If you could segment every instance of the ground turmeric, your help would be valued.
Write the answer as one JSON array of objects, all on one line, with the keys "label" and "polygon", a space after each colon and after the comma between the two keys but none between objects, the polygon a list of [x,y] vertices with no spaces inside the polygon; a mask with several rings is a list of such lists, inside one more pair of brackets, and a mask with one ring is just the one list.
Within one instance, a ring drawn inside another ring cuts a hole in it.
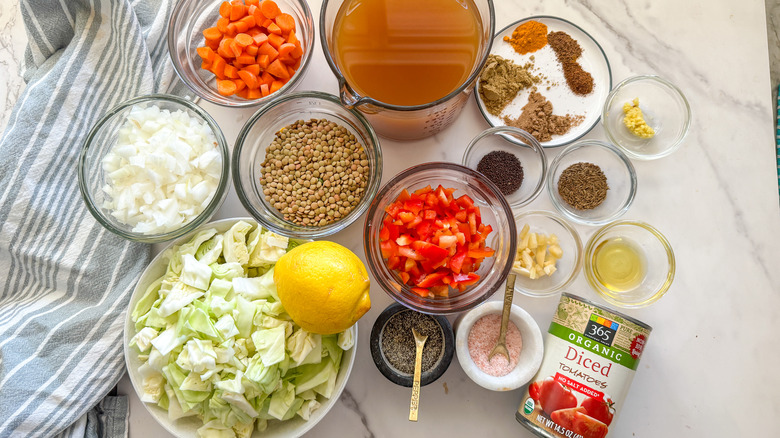
[{"label": "ground turmeric", "polygon": [[511,44],[515,51],[521,54],[525,54],[534,52],[544,47],[547,43],[547,27],[545,24],[532,20],[524,23],[517,27],[513,32],[511,38],[506,36],[502,39]]}]

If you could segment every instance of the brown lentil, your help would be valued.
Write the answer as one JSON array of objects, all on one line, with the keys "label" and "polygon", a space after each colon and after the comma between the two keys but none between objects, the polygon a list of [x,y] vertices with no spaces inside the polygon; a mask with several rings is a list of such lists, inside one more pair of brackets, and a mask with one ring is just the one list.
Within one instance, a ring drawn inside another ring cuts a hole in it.
[{"label": "brown lentil", "polygon": [[568,167],[562,172],[558,182],[558,191],[563,200],[575,209],[584,210],[592,209],[600,205],[605,199],[609,188],[606,177],[600,167],[594,164],[585,162],[579,162]]},{"label": "brown lentil", "polygon": [[414,374],[416,346],[412,329],[416,329],[422,336],[428,336],[424,346],[421,365],[422,373],[431,370],[441,359],[444,349],[443,331],[440,324],[432,316],[410,310],[404,310],[390,317],[380,335],[380,342],[383,354],[389,363],[399,371],[406,374]]},{"label": "brown lentil", "polygon": [[312,119],[308,121],[299,120],[281,129],[267,148],[260,181],[266,199],[270,205],[282,214],[285,220],[304,226],[322,226],[335,222],[348,215],[357,205],[362,198],[368,182],[369,172],[369,162],[363,146],[345,127],[326,119]]}]

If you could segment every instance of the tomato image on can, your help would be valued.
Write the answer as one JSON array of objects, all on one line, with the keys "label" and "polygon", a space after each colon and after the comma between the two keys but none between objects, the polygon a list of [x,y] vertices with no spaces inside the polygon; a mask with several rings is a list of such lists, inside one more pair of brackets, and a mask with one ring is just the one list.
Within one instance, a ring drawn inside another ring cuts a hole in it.
[{"label": "tomato image on can", "polygon": [[567,293],[563,293],[545,340],[545,353],[540,369],[526,389],[516,416],[518,421],[539,436],[547,438],[605,438],[610,436],[609,430],[625,399],[643,351],[652,328],[646,324],[610,309]]}]

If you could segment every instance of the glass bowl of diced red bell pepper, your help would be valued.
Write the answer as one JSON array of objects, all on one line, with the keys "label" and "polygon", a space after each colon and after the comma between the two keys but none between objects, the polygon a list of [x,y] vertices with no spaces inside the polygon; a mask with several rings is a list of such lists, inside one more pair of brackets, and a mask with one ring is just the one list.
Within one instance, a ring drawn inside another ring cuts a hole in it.
[{"label": "glass bowl of diced red bell pepper", "polygon": [[215,104],[228,107],[248,107],[260,105],[291,91],[298,85],[308,66],[314,46],[314,20],[306,0],[180,0],[173,9],[168,26],[167,42],[172,63],[178,76],[197,96]]},{"label": "glass bowl of diced red bell pepper", "polygon": [[418,311],[436,314],[457,313],[471,308],[487,300],[496,290],[501,288],[511,269],[517,242],[517,231],[511,208],[496,186],[480,173],[460,165],[442,162],[433,162],[415,166],[401,172],[382,188],[370,207],[364,227],[364,246],[369,267],[377,283],[395,300]]}]

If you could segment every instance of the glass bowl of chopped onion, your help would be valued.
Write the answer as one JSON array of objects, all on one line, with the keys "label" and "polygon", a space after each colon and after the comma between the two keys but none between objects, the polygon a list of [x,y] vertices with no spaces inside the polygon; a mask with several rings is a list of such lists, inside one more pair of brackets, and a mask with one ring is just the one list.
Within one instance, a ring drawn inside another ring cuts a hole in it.
[{"label": "glass bowl of chopped onion", "polygon": [[617,219],[628,211],[634,200],[637,188],[637,177],[632,163],[623,151],[610,143],[591,139],[579,141],[564,148],[551,162],[547,176],[547,191],[555,208],[567,219],[586,225],[601,225]]},{"label": "glass bowl of chopped onion", "polygon": [[553,295],[568,286],[577,276],[581,269],[583,245],[578,232],[562,217],[556,213],[545,211],[528,211],[515,216],[515,223],[518,234],[516,255],[512,264],[512,272],[516,274],[515,290],[528,296],[541,297]]},{"label": "glass bowl of chopped onion", "polygon": [[686,98],[680,89],[666,79],[653,75],[645,75],[627,78],[617,85],[608,96],[603,107],[602,121],[607,138],[625,152],[631,159],[650,160],[661,158],[670,155],[681,146],[690,128],[691,120],[691,108]]},{"label": "glass bowl of chopped onion", "polygon": [[279,0],[267,1],[179,0],[172,11],[168,25],[167,44],[173,66],[178,76],[197,96],[217,105],[228,107],[255,107],[266,103],[295,89],[307,71],[314,48],[314,19],[306,0]]},{"label": "glass bowl of chopped onion", "polygon": [[279,98],[261,108],[246,122],[237,136],[231,163],[234,184],[239,199],[251,216],[264,226],[282,235],[301,238],[317,239],[337,233],[356,221],[367,209],[379,190],[382,174],[382,154],[378,139],[372,127],[360,112],[345,108],[337,97],[325,92],[296,92]]},{"label": "glass bowl of chopped onion", "polygon": [[151,243],[167,241],[186,234],[209,220],[222,203],[227,192],[229,177],[229,153],[227,143],[218,125],[208,113],[190,101],[171,95],[147,95],[128,100],[115,107],[96,123],[88,135],[80,153],[78,165],[78,181],[82,196],[90,212],[106,229],[128,240]]}]

